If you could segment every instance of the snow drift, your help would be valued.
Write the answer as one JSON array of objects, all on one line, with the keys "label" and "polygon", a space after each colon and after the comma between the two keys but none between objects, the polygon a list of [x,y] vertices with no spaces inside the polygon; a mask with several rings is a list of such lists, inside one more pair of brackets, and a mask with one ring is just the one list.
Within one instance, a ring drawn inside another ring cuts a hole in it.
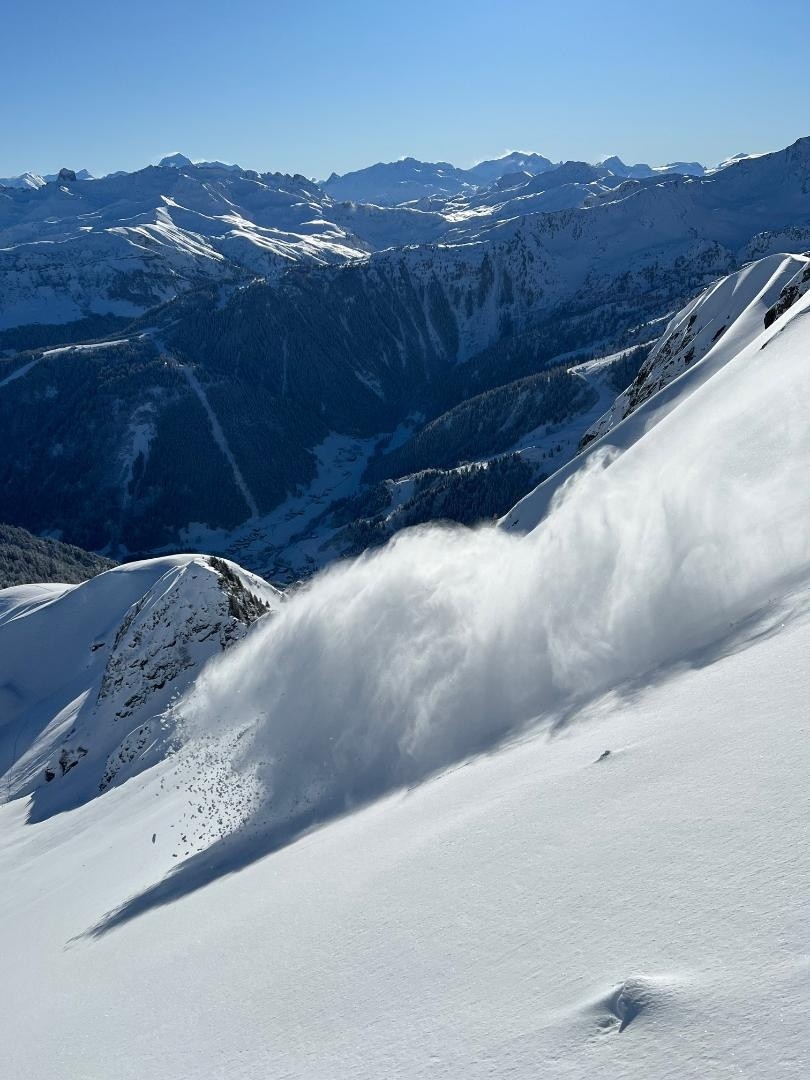
[{"label": "snow drift", "polygon": [[329,570],[296,596],[279,615],[203,673],[179,709],[193,732],[251,727],[243,764],[260,768],[272,821],[287,836],[397,787],[411,784],[543,721],[559,720],[574,704],[693,656],[734,632],[734,623],[757,614],[810,568],[808,465],[810,389],[805,371],[810,328],[803,299],[775,323],[766,346],[754,340],[617,459],[603,447],[557,495],[550,515],[522,538],[493,528],[470,533],[433,527],[401,536],[381,552]]}]

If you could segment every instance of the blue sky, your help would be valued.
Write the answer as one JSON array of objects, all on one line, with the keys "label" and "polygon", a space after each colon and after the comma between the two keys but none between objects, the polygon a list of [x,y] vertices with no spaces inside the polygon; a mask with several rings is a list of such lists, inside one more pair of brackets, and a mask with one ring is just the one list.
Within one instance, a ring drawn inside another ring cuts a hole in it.
[{"label": "blue sky", "polygon": [[317,177],[407,155],[465,165],[515,148],[536,150],[552,158],[596,159],[615,152],[628,161],[700,160],[710,164],[735,152],[777,149],[810,132],[810,113],[803,90],[810,33],[810,4],[805,0],[677,0],[579,0],[575,3],[516,0],[378,0],[309,0],[305,3],[247,0],[173,0],[132,2],[40,0],[36,5],[5,3],[2,16],[3,58],[0,104],[0,175],[73,167],[99,172],[140,167],[171,151]]}]

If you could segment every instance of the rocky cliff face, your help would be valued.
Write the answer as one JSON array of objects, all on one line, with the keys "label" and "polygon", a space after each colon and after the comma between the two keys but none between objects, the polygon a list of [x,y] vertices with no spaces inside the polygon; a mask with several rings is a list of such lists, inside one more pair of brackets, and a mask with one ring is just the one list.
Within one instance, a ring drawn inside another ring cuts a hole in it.
[{"label": "rocky cliff face", "polygon": [[[32,619],[32,648],[20,648],[0,669],[4,686],[29,687],[12,724],[17,732],[15,769],[18,793],[32,792],[35,805],[53,810],[85,801],[168,754],[180,739],[169,709],[207,662],[244,637],[255,622],[279,609],[280,594],[265,582],[224,560],[203,556],[183,556],[120,567],[53,600],[18,617]],[[29,676],[55,652],[67,653],[64,670],[38,680]],[[129,604],[135,577],[145,581],[144,591]],[[92,610],[96,627],[82,624],[78,613]],[[18,589],[0,595],[12,603]],[[15,634],[12,638],[20,643],[25,635]],[[93,595],[82,596],[94,584]]]},{"label": "rocky cliff face", "polygon": [[168,732],[163,712],[168,702],[180,694],[207,660],[243,638],[252,624],[272,609],[265,585],[252,591],[249,583],[223,559],[203,557],[168,572],[131,608],[117,632],[97,696],[96,717],[103,724],[106,719],[130,729],[108,757],[99,787],[103,791],[125,772],[132,773],[134,764],[147,750],[165,742]]}]

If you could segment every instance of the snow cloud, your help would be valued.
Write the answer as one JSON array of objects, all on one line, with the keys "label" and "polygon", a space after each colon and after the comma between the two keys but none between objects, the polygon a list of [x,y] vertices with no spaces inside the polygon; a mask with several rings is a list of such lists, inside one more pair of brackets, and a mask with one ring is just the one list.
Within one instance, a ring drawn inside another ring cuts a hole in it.
[{"label": "snow cloud", "polygon": [[810,566],[810,491],[806,481],[810,434],[806,421],[810,400],[801,347],[775,339],[767,349],[734,361],[615,462],[606,450],[562,490],[545,522],[522,538],[492,527],[474,531],[433,526],[401,535],[384,549],[326,571],[290,600],[282,611],[205,671],[181,709],[190,730],[208,734],[249,724],[252,736],[243,740],[245,766],[258,767],[271,820],[290,834],[392,790],[413,783],[610,688],[691,655],[728,634],[730,624],[761,608]]}]

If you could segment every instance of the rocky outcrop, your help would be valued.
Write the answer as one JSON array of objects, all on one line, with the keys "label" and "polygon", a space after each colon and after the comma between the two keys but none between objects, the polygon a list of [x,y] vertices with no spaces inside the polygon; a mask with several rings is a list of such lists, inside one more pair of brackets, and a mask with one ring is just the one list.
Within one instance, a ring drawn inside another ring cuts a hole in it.
[{"label": "rocky outcrop", "polygon": [[183,693],[208,661],[245,636],[254,622],[277,609],[281,595],[267,583],[225,560],[199,555],[171,564],[131,606],[106,640],[88,642],[90,653],[110,649],[101,675],[72,727],[54,741],[45,761],[44,778],[50,784],[75,771],[82,774],[81,786],[89,792],[103,790],[170,752],[178,737],[169,713],[172,702]]}]

